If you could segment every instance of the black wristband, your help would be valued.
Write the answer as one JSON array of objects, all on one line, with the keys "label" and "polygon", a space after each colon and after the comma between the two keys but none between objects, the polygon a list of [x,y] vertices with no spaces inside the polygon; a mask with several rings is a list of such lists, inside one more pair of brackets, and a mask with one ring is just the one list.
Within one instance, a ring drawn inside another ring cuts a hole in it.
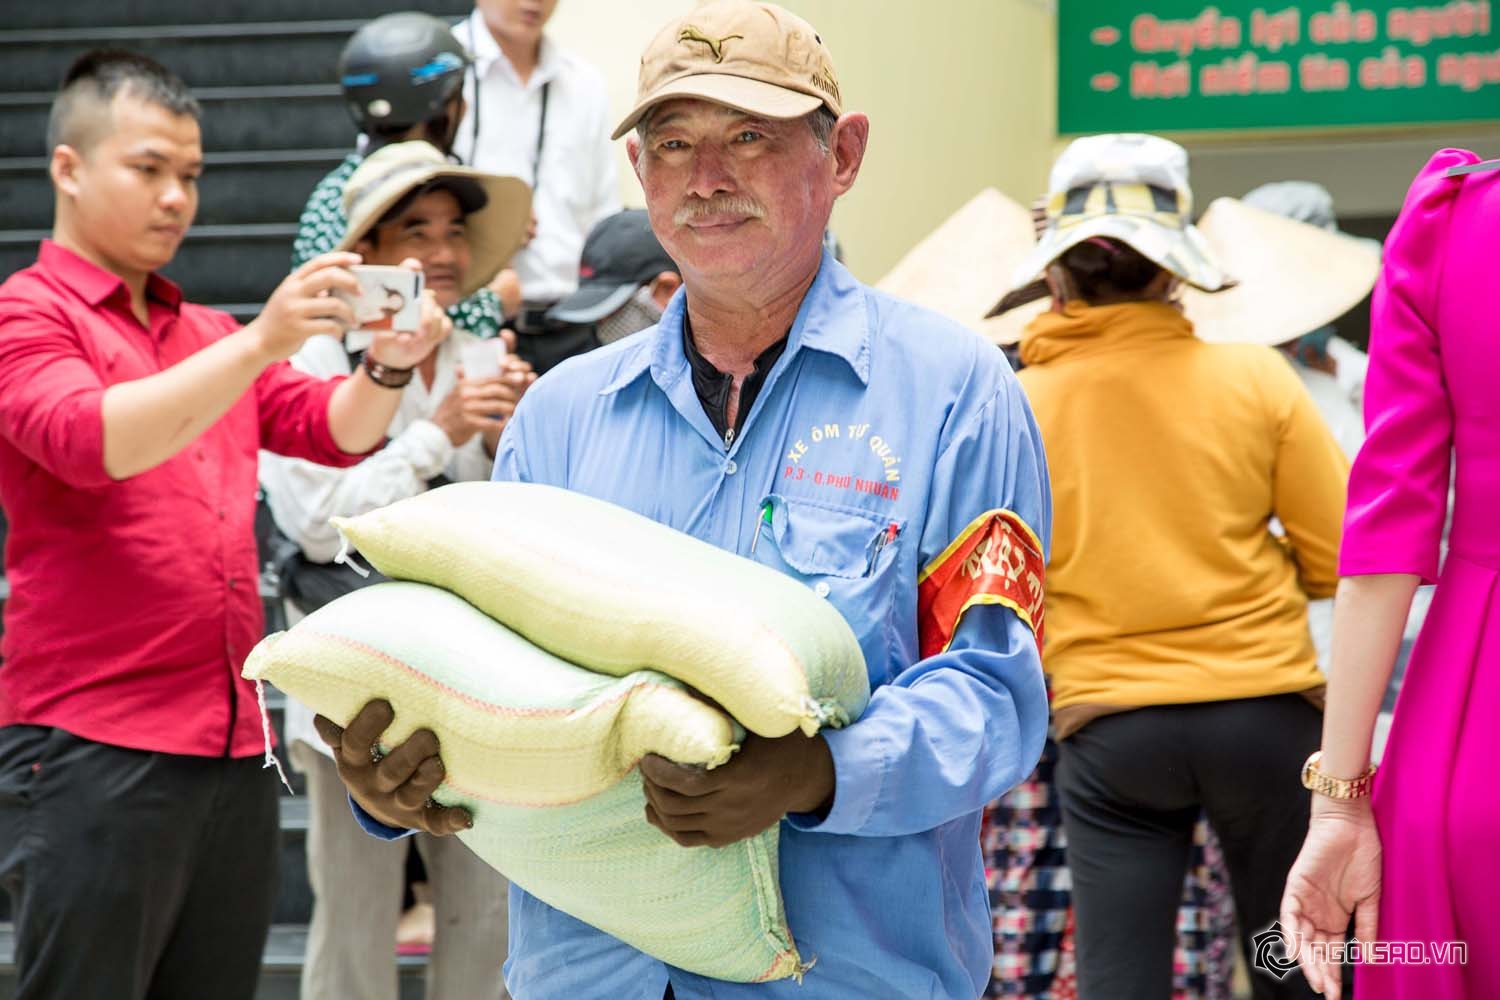
[{"label": "black wristband", "polygon": [[372,359],[367,351],[363,356],[362,367],[368,377],[376,384],[384,388],[397,389],[403,389],[410,383],[415,371],[415,367],[405,368],[397,368],[385,365]]}]

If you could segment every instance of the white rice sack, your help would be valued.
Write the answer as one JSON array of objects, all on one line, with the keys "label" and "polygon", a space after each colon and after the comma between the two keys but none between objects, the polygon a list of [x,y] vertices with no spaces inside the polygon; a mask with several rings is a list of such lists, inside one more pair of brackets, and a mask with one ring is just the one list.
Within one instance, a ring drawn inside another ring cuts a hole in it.
[{"label": "white rice sack", "polygon": [[371,699],[386,699],[396,714],[385,740],[394,746],[419,728],[431,728],[438,737],[447,777],[433,798],[470,809],[476,826],[459,835],[480,857],[541,900],[675,966],[728,981],[754,981],[800,975],[803,966],[787,926],[779,890],[776,828],[724,849],[680,847],[647,823],[637,761],[649,752],[683,763],[715,766],[730,758],[738,734],[728,716],[690,694],[679,680],[647,670],[617,678],[578,668],[535,647],[446,590],[397,581],[355,591],[258,644],[245,665],[244,676],[274,685],[344,726]]},{"label": "white rice sack", "polygon": [[777,738],[799,729],[811,736],[823,725],[842,726],[858,718],[869,698],[868,677],[857,638],[835,608],[793,579],[614,505],[555,487],[516,483],[462,483],[447,486],[335,524],[359,553],[385,575],[450,589],[540,647],[581,666],[618,676],[650,668],[677,678],[722,705],[746,730]]}]

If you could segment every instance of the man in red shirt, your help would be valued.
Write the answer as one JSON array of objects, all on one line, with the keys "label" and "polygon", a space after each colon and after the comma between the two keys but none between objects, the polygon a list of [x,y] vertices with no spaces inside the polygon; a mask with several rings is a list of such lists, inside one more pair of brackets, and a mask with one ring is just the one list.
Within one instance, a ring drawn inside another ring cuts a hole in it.
[{"label": "man in red shirt", "polygon": [[154,272],[170,261],[194,217],[202,158],[197,105],[180,80],[152,61],[122,52],[94,52],[74,63],[52,108],[48,138],[56,203],[53,237],[42,244],[37,262],[0,285],[0,500],[11,521],[4,568],[11,583],[0,668],[0,877],[14,901],[19,998],[251,998],[276,892],[277,800],[274,776],[261,767],[263,736],[254,689],[238,675],[244,658],[263,630],[252,519],[259,448],[342,466],[379,446],[414,366],[450,328],[433,301],[424,304],[422,331],[377,334],[360,373],[327,383],[294,372],[286,361],[311,335],[342,335],[353,314],[332,291],[357,292],[350,253],[315,258],[283,281],[251,324],[184,302],[179,288]]}]

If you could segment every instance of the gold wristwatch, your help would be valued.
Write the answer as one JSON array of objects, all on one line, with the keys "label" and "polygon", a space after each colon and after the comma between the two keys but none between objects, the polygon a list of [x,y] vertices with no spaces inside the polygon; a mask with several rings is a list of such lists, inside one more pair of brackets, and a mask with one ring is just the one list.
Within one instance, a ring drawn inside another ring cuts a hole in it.
[{"label": "gold wristwatch", "polygon": [[1308,758],[1301,771],[1301,784],[1311,791],[1334,799],[1343,800],[1359,798],[1369,795],[1372,789],[1374,776],[1377,769],[1373,763],[1361,777],[1350,779],[1336,778],[1323,773],[1319,768],[1322,757],[1322,751],[1316,751]]}]

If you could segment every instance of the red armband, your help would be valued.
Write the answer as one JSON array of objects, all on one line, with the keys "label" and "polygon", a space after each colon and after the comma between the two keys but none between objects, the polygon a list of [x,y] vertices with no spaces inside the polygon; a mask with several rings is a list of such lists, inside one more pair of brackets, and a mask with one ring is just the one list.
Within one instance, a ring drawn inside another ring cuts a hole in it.
[{"label": "red armband", "polygon": [[918,628],[921,657],[925,659],[947,649],[964,613],[974,605],[999,604],[1011,608],[1035,633],[1039,651],[1043,633],[1045,558],[1040,540],[1019,516],[1008,510],[991,510],[970,523],[949,546],[920,573],[918,581]]}]

